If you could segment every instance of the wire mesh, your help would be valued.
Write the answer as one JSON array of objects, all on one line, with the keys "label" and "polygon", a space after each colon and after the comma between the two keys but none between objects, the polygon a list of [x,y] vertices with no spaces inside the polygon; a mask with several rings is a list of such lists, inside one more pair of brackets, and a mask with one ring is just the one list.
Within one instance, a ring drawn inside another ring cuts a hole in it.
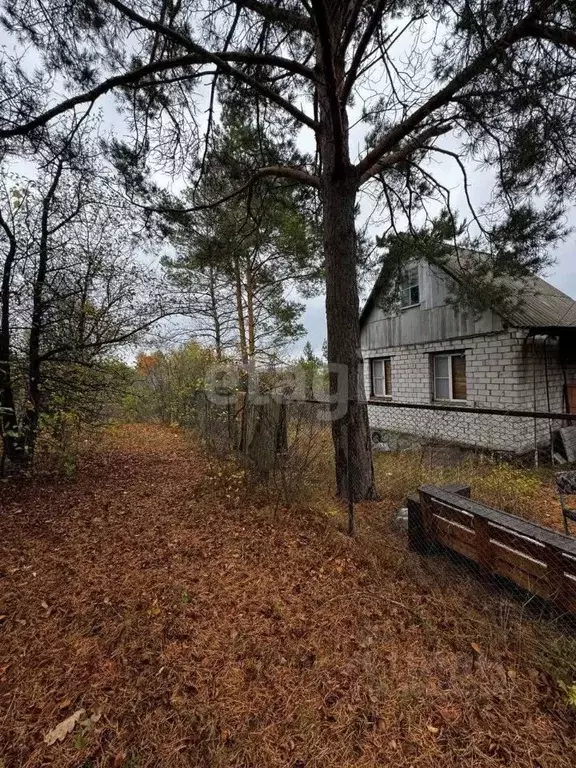
[{"label": "wire mesh", "polygon": [[573,486],[565,482],[560,496],[555,475],[572,471],[557,431],[573,420],[567,415],[521,414],[484,409],[456,409],[370,402],[367,406],[370,448],[364,455],[347,455],[343,470],[349,477],[337,486],[346,488],[360,461],[373,460],[375,499],[369,504],[336,497],[336,466],[332,429],[333,406],[325,401],[297,401],[278,396],[229,396],[227,400],[213,402],[208,392],[198,394],[195,405],[195,426],[211,449],[236,454],[250,469],[253,480],[266,487],[274,506],[291,506],[333,516],[344,531],[356,531],[364,546],[378,558],[386,548],[386,563],[394,552],[393,579],[410,580],[420,595],[434,594],[443,611],[469,612],[471,604],[489,629],[487,642],[507,643],[517,653],[537,652],[555,674],[576,674],[576,642],[573,637],[576,613],[576,544],[570,526],[576,531],[576,522],[564,513],[576,508],[576,474]]},{"label": "wire mesh", "polygon": [[[375,481],[382,511],[380,535],[408,550],[403,562],[410,578],[419,579],[423,590],[432,581],[451,610],[463,613],[476,602],[495,624],[495,633],[506,637],[518,654],[536,653],[540,662],[544,657],[552,668],[568,670],[568,676],[575,674],[573,630],[576,613],[576,539],[571,534],[576,525],[564,513],[576,506],[576,498],[568,493],[560,499],[556,475],[571,476],[570,451],[563,441],[564,428],[576,422],[570,415],[378,402],[368,403]],[[565,491],[576,489],[575,484],[565,483]]]}]

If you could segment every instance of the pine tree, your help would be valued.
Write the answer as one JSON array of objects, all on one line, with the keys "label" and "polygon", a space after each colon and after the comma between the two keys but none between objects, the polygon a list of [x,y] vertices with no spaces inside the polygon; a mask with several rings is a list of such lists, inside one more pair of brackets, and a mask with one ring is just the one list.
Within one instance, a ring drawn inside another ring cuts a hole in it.
[{"label": "pine tree", "polygon": [[[450,191],[428,158],[449,158],[462,173],[463,187],[470,201],[465,159],[496,170],[492,206],[473,213],[488,250],[498,259],[505,238],[519,237],[533,253],[561,233],[549,224],[576,185],[576,144],[574,92],[576,81],[576,12],[573,3],[524,0],[389,3],[382,0],[238,0],[224,4],[215,0],[64,0],[47,13],[42,0],[3,0],[3,22],[21,47],[0,72],[3,108],[0,137],[37,139],[44,126],[68,110],[91,104],[103,94],[116,90],[135,130],[130,187],[135,196],[142,190],[143,159],[148,153],[159,170],[170,170],[206,153],[217,117],[215,93],[223,81],[253,108],[264,134],[289,121],[294,129],[310,131],[316,142],[316,156],[285,164],[259,167],[238,189],[244,191],[265,178],[303,185],[319,195],[322,215],[329,362],[334,366],[331,389],[352,402],[347,425],[341,420],[333,423],[337,485],[343,495],[349,486],[358,499],[375,495],[367,412],[360,400],[362,392],[357,267],[356,203],[363,188],[389,216],[391,229],[407,220],[410,230],[432,201],[450,201]],[[46,93],[52,74],[69,85],[69,96],[59,103],[47,103]],[[357,117],[368,130],[366,145],[355,157],[349,123]],[[22,46],[30,45],[43,64],[28,76],[20,63]],[[197,97],[199,85],[211,82],[208,103]],[[347,484],[347,455],[354,470],[353,483]],[[159,203],[144,194],[139,203],[157,207]],[[456,142],[442,143],[448,133]],[[207,169],[202,158],[197,171]]]}]

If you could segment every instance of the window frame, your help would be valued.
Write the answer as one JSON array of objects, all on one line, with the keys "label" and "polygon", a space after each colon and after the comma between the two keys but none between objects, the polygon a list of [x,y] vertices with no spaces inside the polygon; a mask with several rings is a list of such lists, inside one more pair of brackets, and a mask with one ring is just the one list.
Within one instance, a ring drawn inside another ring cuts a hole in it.
[{"label": "window frame", "polygon": [[[408,268],[407,268],[402,275],[400,283],[400,309],[402,310],[412,308],[421,305],[420,294],[420,272],[418,264]],[[412,288],[417,288],[418,292],[418,301],[414,302],[411,299]],[[405,304],[403,295],[407,290],[409,303]],[[415,273],[415,278],[411,279],[410,277],[411,273]]]},{"label": "window frame", "polygon": [[[457,351],[452,351],[432,353],[432,393],[433,401],[440,402],[467,403],[468,399],[467,375],[465,379],[466,387],[466,399],[454,398],[453,393],[453,380],[454,376],[452,359],[456,357],[463,357],[466,365],[466,350],[459,350]],[[442,358],[447,358],[449,362],[448,365],[448,390],[449,394],[448,398],[437,396],[437,378],[439,378],[445,381],[446,377],[437,377],[436,373],[436,360]]]},{"label": "window frame", "polygon": [[[370,358],[370,390],[371,398],[378,399],[390,399],[392,396],[392,356],[384,356],[382,357],[374,357]],[[376,394],[374,386],[374,367],[377,362],[383,362],[383,375],[377,378],[383,381],[383,385],[384,394]],[[390,391],[388,391],[386,380],[386,362],[389,366],[390,376]]]}]

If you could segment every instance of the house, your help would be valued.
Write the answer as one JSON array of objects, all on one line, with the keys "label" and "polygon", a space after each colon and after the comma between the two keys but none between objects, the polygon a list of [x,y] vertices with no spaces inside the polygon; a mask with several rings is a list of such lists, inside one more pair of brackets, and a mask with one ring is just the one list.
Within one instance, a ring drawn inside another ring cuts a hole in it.
[{"label": "house", "polygon": [[[552,412],[576,412],[576,301],[538,277],[510,280],[509,288],[522,299],[512,308],[494,307],[478,315],[450,300],[455,282],[464,278],[451,258],[440,266],[421,260],[410,263],[404,271],[400,289],[400,300],[393,309],[383,306],[379,277],[361,313],[361,338],[366,395],[370,403],[392,403],[390,408],[369,405],[369,417],[374,439],[378,441],[392,434],[407,434],[504,451],[524,452],[538,444],[549,443],[553,432],[563,422],[451,410],[418,409],[414,404]],[[412,407],[398,407],[397,403],[407,403]]]}]

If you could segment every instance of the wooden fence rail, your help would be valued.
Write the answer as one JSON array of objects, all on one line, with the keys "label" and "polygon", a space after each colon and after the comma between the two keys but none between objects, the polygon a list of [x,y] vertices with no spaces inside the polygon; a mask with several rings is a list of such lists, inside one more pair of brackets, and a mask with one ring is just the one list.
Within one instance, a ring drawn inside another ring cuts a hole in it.
[{"label": "wooden fence rail", "polygon": [[454,491],[424,484],[419,489],[419,510],[415,509],[414,496],[409,503],[409,510],[418,517],[417,530],[423,541],[417,549],[430,552],[440,544],[478,563],[485,572],[505,577],[525,590],[557,604],[563,611],[576,612],[576,539],[537,524],[471,500]]}]

